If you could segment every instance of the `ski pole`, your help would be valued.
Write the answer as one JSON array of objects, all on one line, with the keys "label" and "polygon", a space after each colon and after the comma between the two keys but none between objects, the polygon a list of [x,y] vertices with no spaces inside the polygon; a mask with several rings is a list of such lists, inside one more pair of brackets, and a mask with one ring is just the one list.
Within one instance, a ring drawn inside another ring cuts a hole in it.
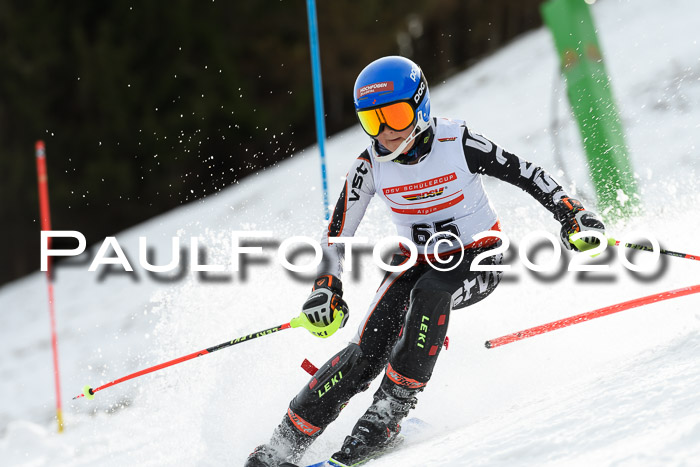
[{"label": "ski pole", "polygon": [[[700,256],[685,253],[677,252],[661,249],[660,254],[689,259],[700,261]],[[625,243],[624,247],[646,251],[653,251],[653,248],[643,245],[629,243]],[[620,246],[621,242],[612,238],[608,238],[608,246]]]},{"label": "ski pole", "polygon": [[565,327],[633,308],[653,303],[696,293],[700,293],[700,284],[651,295],[605,307],[585,313],[534,327],[486,341],[485,344],[486,348],[493,348]]},{"label": "ski pole", "polygon": [[136,372],[115,380],[93,389],[88,385],[84,386],[83,393],[74,397],[73,400],[83,397],[92,400],[96,392],[146,374],[171,366],[226,348],[283,330],[291,328],[303,327],[317,336],[324,338],[328,337],[337,331],[344,318],[344,312],[339,311],[330,325],[320,328],[310,322],[303,312],[289,322],[264,330],[243,336],[169,361]]},{"label": "ski pole", "polygon": [[87,384],[83,389],[83,393],[74,397],[73,400],[83,397],[92,400],[96,392],[146,374],[171,366],[226,348],[264,336],[293,327],[292,322],[284,324],[240,337],[234,339],[172,360],[139,371],[115,380],[93,389]]}]

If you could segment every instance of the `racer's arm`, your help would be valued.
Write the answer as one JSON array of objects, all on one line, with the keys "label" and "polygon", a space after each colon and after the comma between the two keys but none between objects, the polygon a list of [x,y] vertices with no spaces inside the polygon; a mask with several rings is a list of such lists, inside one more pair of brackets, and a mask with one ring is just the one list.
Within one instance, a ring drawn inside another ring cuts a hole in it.
[{"label": "racer's arm", "polygon": [[580,201],[568,197],[561,186],[543,169],[530,162],[504,150],[486,138],[471,131],[465,127],[462,142],[468,168],[473,173],[489,175],[517,186],[528,193],[550,211],[561,225],[560,238],[564,246],[568,249],[585,251],[599,245],[599,239],[591,236],[572,241],[571,236],[582,231],[594,231],[605,235],[605,225],[595,214],[585,209]]},{"label": "racer's arm", "polygon": [[561,199],[567,196],[562,187],[542,168],[503,149],[483,136],[472,132],[465,127],[462,140],[466,161],[469,169],[472,173],[488,175],[507,182],[520,188],[528,193],[552,213],[556,214],[556,203]]},{"label": "racer's arm", "polygon": [[352,237],[358,226],[375,191],[370,157],[366,150],[353,164],[346,177],[345,183],[335,207],[328,228],[324,233],[321,243],[323,255],[311,293],[302,307],[302,314],[291,321],[292,327],[302,326],[318,337],[328,337],[344,326],[348,320],[349,312],[346,302],[342,298],[343,292],[341,278],[345,253],[343,244],[329,242],[329,237]]},{"label": "racer's arm", "polygon": [[330,275],[339,279],[342,277],[345,246],[339,243],[329,244],[329,237],[353,237],[366,211],[367,207],[375,192],[371,157],[366,150],[355,160],[346,177],[345,183],[334,209],[328,228],[324,233],[321,243],[323,258],[318,268],[318,276]]}]

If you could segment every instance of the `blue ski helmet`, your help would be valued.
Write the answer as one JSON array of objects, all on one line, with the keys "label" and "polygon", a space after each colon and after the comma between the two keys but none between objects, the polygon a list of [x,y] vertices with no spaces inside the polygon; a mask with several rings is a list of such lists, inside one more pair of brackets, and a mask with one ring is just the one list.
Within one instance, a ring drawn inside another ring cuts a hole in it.
[{"label": "blue ski helmet", "polygon": [[357,77],[354,88],[354,102],[357,115],[363,129],[370,137],[376,138],[386,125],[397,131],[402,131],[415,123],[414,130],[397,150],[386,156],[375,154],[378,161],[388,161],[397,158],[415,138],[431,126],[430,115],[430,101],[427,81],[419,66],[409,59],[398,56],[387,56],[374,61],[365,67]]}]

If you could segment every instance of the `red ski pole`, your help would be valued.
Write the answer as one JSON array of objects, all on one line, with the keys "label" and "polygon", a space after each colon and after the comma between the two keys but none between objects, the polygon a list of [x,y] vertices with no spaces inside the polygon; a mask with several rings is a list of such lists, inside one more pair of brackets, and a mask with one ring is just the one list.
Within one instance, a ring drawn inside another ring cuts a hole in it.
[{"label": "red ski pole", "polygon": [[83,388],[83,393],[74,397],[73,400],[85,397],[88,399],[94,399],[94,394],[97,392],[107,388],[146,374],[171,366],[226,348],[264,336],[293,327],[289,322],[281,325],[234,339],[178,358],[141,370],[110,382],[94,389],[87,385]]},{"label": "red ski pole", "polygon": [[633,308],[653,303],[696,293],[700,293],[700,285],[695,285],[674,290],[659,293],[636,299],[616,304],[578,315],[534,327],[486,341],[484,345],[488,348],[493,348],[565,327]]},{"label": "red ski pole", "polygon": [[310,322],[303,312],[291,320],[287,323],[264,330],[233,339],[229,341],[156,365],[125,376],[93,389],[88,385],[84,386],[83,393],[78,395],[73,398],[74,400],[83,397],[90,399],[94,399],[94,394],[99,391],[143,375],[199,357],[226,348],[283,330],[291,328],[303,327],[315,335],[322,338],[326,338],[334,334],[339,328],[344,319],[345,313],[339,309],[334,314],[334,318],[330,325],[324,327],[320,327]]}]

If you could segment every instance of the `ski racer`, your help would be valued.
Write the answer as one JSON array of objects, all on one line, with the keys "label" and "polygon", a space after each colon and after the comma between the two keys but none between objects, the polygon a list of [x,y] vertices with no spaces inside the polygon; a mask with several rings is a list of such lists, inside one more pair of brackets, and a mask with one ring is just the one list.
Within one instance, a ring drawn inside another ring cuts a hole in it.
[{"label": "ski racer", "polygon": [[[354,86],[355,109],[362,128],[371,137],[371,144],[359,155],[351,167],[323,239],[323,259],[309,297],[302,307],[303,315],[316,326],[317,335],[329,334],[346,324],[348,312],[341,281],[344,253],[343,244],[329,242],[330,237],[353,237],[372,197],[377,196],[387,205],[399,235],[413,241],[420,258],[410,269],[386,273],[352,342],[329,359],[292,400],[286,413],[268,443],[258,446],[246,461],[245,467],[273,467],[294,465],[355,394],[367,389],[380,372],[384,374],[371,404],[329,462],[336,466],[352,466],[365,462],[395,444],[401,421],[416,404],[418,395],[428,384],[445,339],[451,312],[477,303],[489,295],[500,281],[500,272],[470,270],[475,257],[502,244],[496,236],[486,236],[475,240],[473,236],[486,231],[500,231],[499,219],[483,187],[481,175],[491,176],[519,187],[550,211],[561,225],[560,238],[566,249],[585,250],[595,247],[599,240],[589,236],[572,242],[569,236],[582,231],[604,232],[604,224],[578,201],[568,197],[560,185],[543,169],[508,152],[469,128],[464,121],[431,117],[428,84],[420,67],[407,58],[392,55],[370,63],[359,75]],[[398,267],[410,260],[410,246],[401,244],[390,264]],[[502,254],[491,254],[479,262],[483,265],[501,264]]]}]

